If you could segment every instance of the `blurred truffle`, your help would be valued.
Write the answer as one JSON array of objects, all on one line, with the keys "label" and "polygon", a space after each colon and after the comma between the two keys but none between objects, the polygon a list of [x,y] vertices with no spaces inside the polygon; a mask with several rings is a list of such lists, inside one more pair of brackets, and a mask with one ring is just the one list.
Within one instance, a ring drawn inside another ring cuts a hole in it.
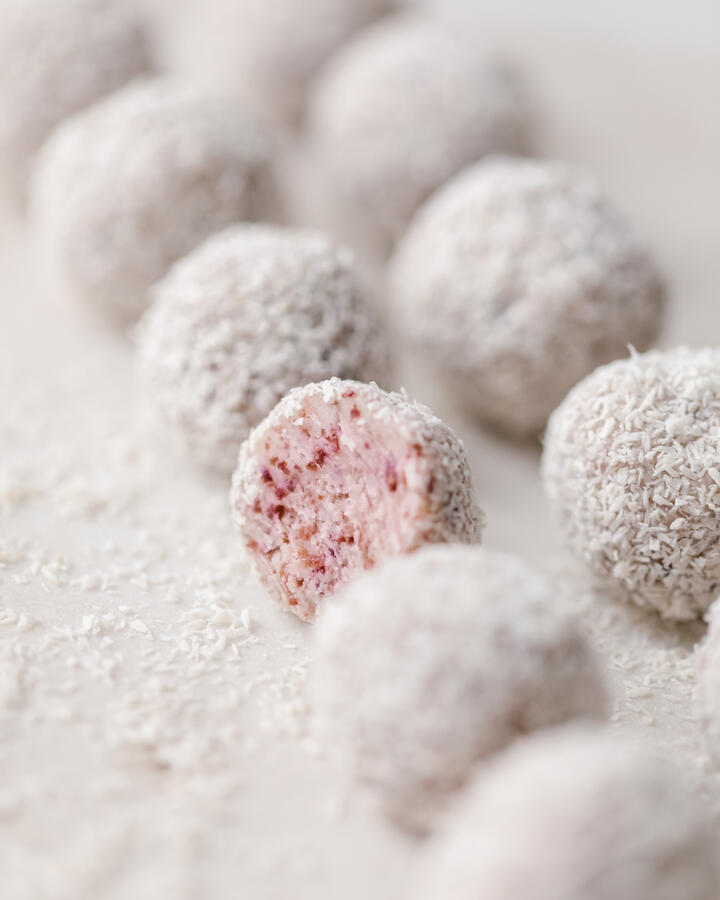
[{"label": "blurred truffle", "polygon": [[334,376],[384,382],[389,369],[389,349],[374,309],[355,270],[352,256],[317,232],[241,224],[216,235],[177,264],[155,290],[155,300],[138,329],[141,367],[160,412],[181,430],[194,457],[202,463],[228,472],[235,466],[240,445],[250,431],[291,388]]},{"label": "blurred truffle", "polygon": [[625,354],[628,343],[645,350],[657,337],[663,319],[665,288],[654,262],[592,178],[568,166],[550,162],[495,158],[471,166],[438,191],[422,208],[398,248],[391,267],[390,291],[398,335],[413,344],[444,373],[462,405],[485,421],[515,436],[535,436],[543,429],[548,416],[575,383],[598,366]]},{"label": "blurred truffle", "polygon": [[38,227],[41,248],[55,265],[62,280],[71,292],[123,323],[135,319],[149,304],[149,287],[167,272],[168,267],[212,234],[237,220],[274,219],[279,213],[271,140],[263,128],[243,111],[174,82],[161,80],[136,83],[60,126],[41,153],[32,183],[32,213]]},{"label": "blurred truffle", "polygon": [[523,739],[483,771],[443,836],[426,853],[414,898],[421,900],[661,900],[715,900],[720,894],[720,876],[710,815],[681,774],[652,757],[647,750],[594,728],[569,727]]},{"label": "blurred truffle", "polygon": [[150,68],[150,51],[143,23],[129,4],[118,0],[8,0],[0,4],[0,179],[3,189],[13,201],[24,204],[27,178],[35,154],[53,128],[61,121],[121,87],[127,82]]},{"label": "blurred truffle", "polygon": [[375,794],[384,810],[399,823],[421,831],[433,824],[479,761],[500,750],[522,734],[579,716],[602,717],[606,709],[602,672],[565,600],[555,586],[516,558],[481,548],[438,545],[386,563],[350,584],[318,620],[315,668],[312,683],[319,739],[337,752],[352,774]]},{"label": "blurred truffle", "polygon": [[232,93],[237,93],[288,126],[298,126],[304,114],[307,91],[317,71],[333,52],[355,32],[392,10],[397,0],[264,0],[211,0],[202,7],[203,18],[199,24],[207,54],[204,65],[211,70],[210,77]]},{"label": "blurred truffle", "polygon": [[404,14],[378,23],[338,52],[319,76],[311,98],[307,153],[324,178],[323,188],[332,195],[331,213],[341,226],[379,252],[386,252],[401,234],[413,213],[432,191],[466,165],[491,152],[521,153],[527,146],[528,110],[517,76],[512,71],[483,57],[471,44],[444,25],[417,15]]}]

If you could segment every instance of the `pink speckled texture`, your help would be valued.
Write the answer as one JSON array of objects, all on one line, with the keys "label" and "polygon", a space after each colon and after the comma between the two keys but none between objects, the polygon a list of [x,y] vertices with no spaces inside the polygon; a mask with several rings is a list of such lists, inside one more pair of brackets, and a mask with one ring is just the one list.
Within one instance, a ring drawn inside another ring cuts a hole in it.
[{"label": "pink speckled texture", "polygon": [[292,391],[254,431],[241,449],[231,495],[234,521],[262,581],[273,596],[303,620],[313,620],[320,602],[357,573],[370,568],[382,559],[410,552],[427,543],[453,542],[478,543],[484,519],[475,500],[465,449],[451,430],[427,409],[371,384],[333,379]]}]

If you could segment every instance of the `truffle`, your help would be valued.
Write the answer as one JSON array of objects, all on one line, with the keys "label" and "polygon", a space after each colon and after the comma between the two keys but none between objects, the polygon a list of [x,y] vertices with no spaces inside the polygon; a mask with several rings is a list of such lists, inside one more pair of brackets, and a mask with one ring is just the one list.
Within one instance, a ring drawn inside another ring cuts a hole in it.
[{"label": "truffle", "polygon": [[125,3],[114,0],[9,0],[0,4],[0,177],[4,192],[20,204],[24,203],[27,179],[34,156],[53,128],[63,119],[85,108],[150,68],[150,53],[143,24]]},{"label": "truffle", "polygon": [[70,291],[124,323],[135,319],[149,303],[149,288],[177,260],[214,233],[235,221],[272,218],[278,211],[270,138],[256,122],[238,109],[170,80],[138,82],[61,125],[41,152],[32,183],[32,205],[42,244]]},{"label": "truffle", "polygon": [[552,162],[492,158],[467,169],[441,189],[420,210],[396,252],[390,277],[394,316],[398,334],[433,361],[455,391],[459,402],[474,414],[503,431],[520,437],[535,436],[543,429],[548,416],[575,383],[598,366],[624,355],[629,342],[646,350],[658,334],[664,308],[664,284],[649,256],[591,178],[568,166]]},{"label": "truffle", "polygon": [[450,429],[427,408],[394,393],[386,393],[374,384],[335,378],[292,390],[254,430],[241,448],[231,490],[232,516],[262,582],[280,603],[304,620],[313,620],[318,609],[343,583],[388,557],[413,551],[426,543],[454,542],[471,543],[479,541],[484,519],[475,499],[469,466],[462,443]]},{"label": "truffle", "polygon": [[720,603],[715,602],[710,610],[709,618],[710,622],[707,635],[696,651],[696,673],[695,712],[714,770],[720,770]]},{"label": "truffle", "polygon": [[389,562],[351,583],[318,620],[313,689],[318,735],[324,744],[334,748],[350,774],[370,790],[393,820],[419,832],[433,825],[478,762],[501,750],[522,734],[579,716],[602,717],[605,711],[604,681],[599,664],[557,588],[516,558],[481,548],[437,546]]},{"label": "truffle", "polygon": [[203,20],[212,28],[206,35],[211,52],[210,75],[231,92],[239,93],[279,121],[291,127],[299,125],[304,115],[307,92],[317,72],[330,56],[354,33],[393,9],[396,0],[271,0],[211,0],[211,15],[204,8]]},{"label": "truffle", "polygon": [[388,371],[389,351],[376,314],[357,276],[351,255],[317,232],[256,225],[236,225],[215,236],[178,263],[155,289],[155,299],[138,328],[141,367],[160,413],[181,430],[194,457],[203,464],[230,472],[236,465],[239,447],[250,431],[291,388],[331,377],[383,380]]},{"label": "truffle", "polygon": [[545,492],[572,548],[603,583],[640,606],[656,609],[666,619],[690,619],[704,614],[720,590],[720,465],[717,460],[720,431],[720,350],[679,348],[665,352],[653,351],[603,366],[576,386],[549,419],[542,464]]},{"label": "truffle", "polygon": [[332,213],[342,227],[344,221],[360,240],[367,240],[375,251],[386,252],[403,232],[413,213],[432,191],[468,164],[491,152],[521,153],[527,145],[527,107],[517,75],[508,67],[479,57],[475,47],[444,26],[418,15],[403,15],[377,23],[336,54],[317,80],[310,102],[308,143],[314,166],[320,165],[327,189],[334,196]]},{"label": "truffle", "polygon": [[653,758],[647,749],[589,727],[568,726],[524,739],[491,762],[465,798],[445,833],[428,849],[413,897],[423,900],[593,900],[716,900],[720,891],[715,843],[709,814],[680,773]]}]

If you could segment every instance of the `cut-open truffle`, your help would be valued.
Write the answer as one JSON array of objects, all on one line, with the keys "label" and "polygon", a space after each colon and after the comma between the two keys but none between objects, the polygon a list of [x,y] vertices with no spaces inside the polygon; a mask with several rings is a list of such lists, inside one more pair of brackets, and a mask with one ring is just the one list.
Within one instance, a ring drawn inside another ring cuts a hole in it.
[{"label": "cut-open truffle", "polygon": [[234,521],[265,585],[281,603],[304,620],[313,620],[319,603],[358,572],[371,568],[381,559],[412,551],[426,543],[452,542],[471,543],[479,541],[484,518],[475,501],[465,449],[452,431],[428,409],[371,384],[333,379],[291,391],[252,433],[241,449],[231,494]]}]

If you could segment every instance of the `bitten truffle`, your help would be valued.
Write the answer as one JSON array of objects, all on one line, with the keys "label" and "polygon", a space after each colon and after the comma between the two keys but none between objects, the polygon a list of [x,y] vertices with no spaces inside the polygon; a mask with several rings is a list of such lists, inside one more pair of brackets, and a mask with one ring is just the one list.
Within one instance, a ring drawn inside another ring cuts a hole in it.
[{"label": "bitten truffle", "polygon": [[440,189],[419,212],[391,262],[390,291],[398,335],[419,349],[446,377],[462,405],[480,418],[513,436],[535,436],[543,429],[548,416],[575,383],[598,366],[625,355],[629,342],[642,350],[650,346],[658,335],[664,311],[665,285],[651,258],[591,178],[568,166],[551,162],[493,158],[471,167]]},{"label": "bitten truffle", "polygon": [[484,519],[475,499],[469,466],[463,446],[452,430],[427,408],[394,393],[386,393],[375,385],[334,378],[291,391],[251,433],[241,448],[231,490],[232,516],[263,584],[282,605],[308,622],[339,587],[387,557],[412,552],[426,543],[455,542],[478,543]]},{"label": "bitten truffle", "polygon": [[710,611],[710,622],[707,636],[697,649],[696,664],[695,712],[714,768],[720,771],[720,603],[715,602]]},{"label": "bitten truffle", "polygon": [[675,900],[715,900],[720,894],[720,880],[711,818],[690,784],[675,770],[654,759],[647,749],[595,729],[570,726],[524,739],[495,759],[469,792],[445,833],[428,848],[413,897],[417,900]]},{"label": "bitten truffle", "polygon": [[377,23],[336,54],[318,78],[311,100],[309,114],[309,149],[313,164],[320,167],[334,199],[332,215],[360,238],[370,240],[375,251],[386,252],[401,235],[414,212],[431,192],[462,168],[489,153],[518,153],[527,147],[528,108],[517,75],[507,67],[479,57],[475,46],[444,26],[417,15],[406,14]]},{"label": "bitten truffle", "polygon": [[229,472],[235,467],[241,442],[291,388],[334,376],[384,382],[388,372],[389,351],[374,308],[358,278],[351,255],[317,232],[256,225],[237,225],[215,236],[174,266],[155,291],[155,300],[139,327],[140,366],[160,413],[182,431],[191,453],[200,463]]},{"label": "bitten truffle", "polygon": [[212,29],[207,35],[211,52],[209,62],[213,76],[231,91],[239,93],[286,125],[297,126],[304,114],[307,91],[318,70],[338,47],[355,32],[393,9],[396,0],[244,0],[210,0],[210,13],[203,6],[203,20]]},{"label": "bitten truffle", "polygon": [[318,735],[325,745],[335,748],[350,774],[375,795],[380,805],[396,822],[415,830],[425,830],[434,823],[478,763],[527,732],[581,716],[602,717],[605,711],[605,693],[602,672],[566,601],[552,584],[514,557],[480,548],[437,546],[388,562],[351,583],[320,617],[317,625],[315,666],[312,683]]},{"label": "bitten truffle", "polygon": [[140,81],[61,125],[41,152],[32,185],[33,215],[39,229],[41,245],[59,271],[62,280],[72,292],[121,322],[133,321],[149,304],[149,288],[172,264],[212,234],[235,221],[273,218],[279,213],[270,138],[256,122],[234,106],[202,95],[174,80]]},{"label": "bitten truffle", "polygon": [[720,591],[720,466],[718,462],[718,438],[720,434],[720,350],[679,348],[665,352],[651,352],[603,366],[576,386],[549,419],[542,464],[545,492],[572,548],[604,585],[639,605],[657,610],[666,619],[689,619],[703,615]]},{"label": "bitten truffle", "polygon": [[122,0],[8,0],[0,4],[0,178],[4,192],[21,206],[24,202],[27,178],[34,156],[53,128],[61,121],[121,87],[127,82],[150,68],[150,52],[143,24]]}]

